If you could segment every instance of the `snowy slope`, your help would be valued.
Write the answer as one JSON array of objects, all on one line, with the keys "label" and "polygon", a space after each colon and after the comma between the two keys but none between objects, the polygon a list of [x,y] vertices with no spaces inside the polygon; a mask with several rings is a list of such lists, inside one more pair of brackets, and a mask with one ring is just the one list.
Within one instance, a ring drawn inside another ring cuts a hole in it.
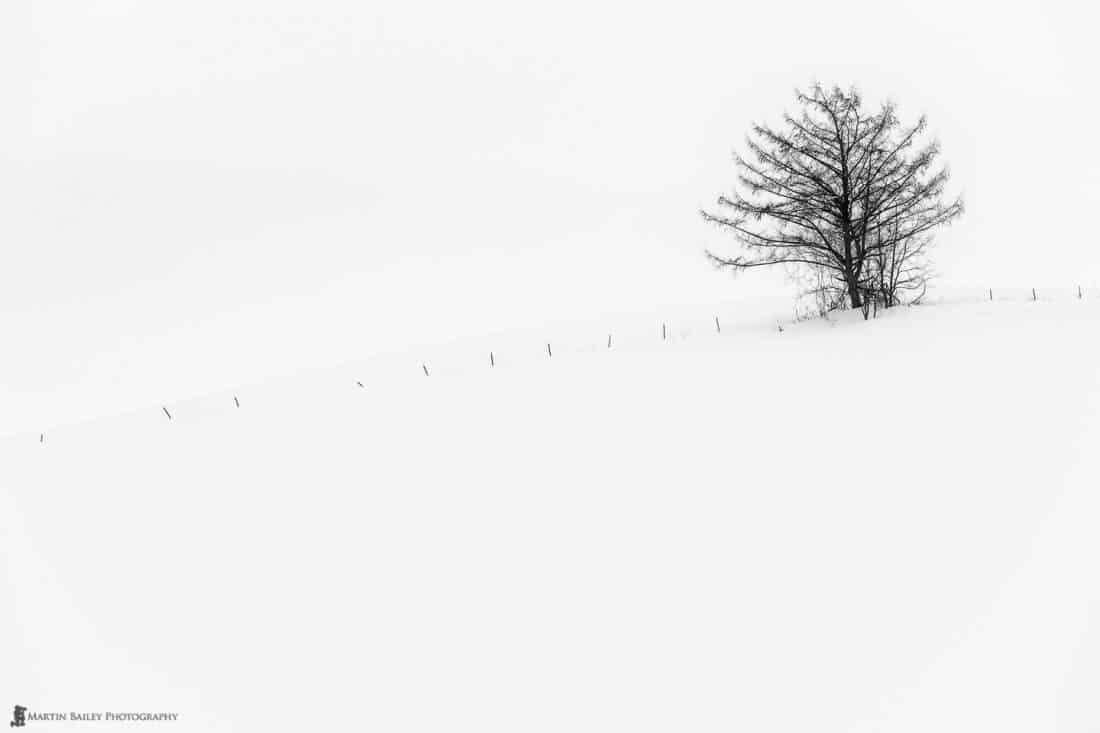
[{"label": "snowy slope", "polygon": [[9,435],[0,442],[0,513],[6,573],[0,615],[2,706],[44,711],[174,711],[182,717],[164,730],[789,731],[1087,731],[1100,726],[1094,697],[1100,683],[1099,558],[1100,414],[1100,301],[1068,299],[953,303],[898,309],[866,323],[851,315],[776,327],[767,320],[714,329],[708,313],[670,324],[668,341],[652,321],[606,345],[605,327],[563,337],[549,359],[542,334],[514,334],[487,362],[490,343],[468,343],[310,374],[237,392],[171,405],[171,422],[158,407],[46,433]]}]

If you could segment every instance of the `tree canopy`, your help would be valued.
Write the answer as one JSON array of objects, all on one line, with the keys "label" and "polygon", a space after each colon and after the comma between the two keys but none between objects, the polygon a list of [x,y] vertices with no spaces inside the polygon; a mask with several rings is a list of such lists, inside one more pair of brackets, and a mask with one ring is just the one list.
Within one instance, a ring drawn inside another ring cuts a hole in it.
[{"label": "tree canopy", "polygon": [[731,232],[744,250],[730,257],[707,251],[708,258],[718,266],[738,270],[783,264],[809,268],[858,308],[870,297],[886,306],[894,305],[902,292],[924,288],[928,273],[926,258],[933,230],[963,214],[962,197],[946,198],[947,168],[938,164],[940,149],[938,141],[922,141],[928,123],[924,116],[908,127],[900,121],[895,105],[888,101],[872,112],[865,111],[858,91],[816,86],[796,93],[800,114],[784,114],[781,128],[755,123],[746,139],[747,154],[734,154],[738,185],[732,193],[718,197],[716,211],[701,211],[703,218]]}]

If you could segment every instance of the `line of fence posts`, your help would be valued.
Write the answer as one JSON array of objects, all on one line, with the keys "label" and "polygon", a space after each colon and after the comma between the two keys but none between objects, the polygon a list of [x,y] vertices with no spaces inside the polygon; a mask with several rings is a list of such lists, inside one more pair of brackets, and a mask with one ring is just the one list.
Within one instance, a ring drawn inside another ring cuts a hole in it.
[{"label": "line of fence posts", "polygon": [[[1077,293],[1078,299],[1083,299],[1083,289],[1081,285],[1077,285]],[[1033,302],[1037,301],[1037,288],[1031,288]],[[994,298],[992,288],[987,289],[988,296],[988,300],[992,302]]]},{"label": "line of fence posts", "polygon": [[[667,340],[667,323],[661,322],[661,340]],[[721,334],[721,325],[719,316],[715,314],[714,319],[716,333]],[[606,349],[612,349],[613,335],[610,331],[607,336]],[[495,352],[489,351],[489,367],[495,367]],[[553,358],[552,345],[548,342],[546,346],[548,358]],[[1078,299],[1083,299],[1083,286],[1077,285]],[[987,292],[989,301],[994,301],[992,288],[988,288]],[[877,300],[873,304],[873,318],[877,318]],[[1037,289],[1031,288],[1033,301],[1037,301]],[[425,376],[430,376],[427,366],[422,363],[422,368]],[[777,329],[781,334],[784,330],[781,322],[777,321]],[[173,419],[166,408],[163,408],[169,419]],[[356,381],[359,387],[365,388],[361,381]],[[235,395],[234,400],[239,409],[240,405]],[[796,311],[796,322],[798,320]]]},{"label": "line of fence posts", "polygon": [[[667,340],[667,323],[661,322],[661,340]],[[721,334],[721,325],[719,316],[715,314],[714,319],[716,333]],[[495,367],[495,351],[489,351],[489,367]],[[162,410],[169,422],[173,420],[173,416],[166,406],[162,406]],[[613,334],[609,332],[607,338],[606,348],[611,350],[613,341]],[[430,376],[430,372],[425,362],[420,365],[425,376]],[[552,346],[548,341],[546,347],[548,358],[553,357]],[[1083,299],[1083,287],[1078,284],[1077,289],[1078,299]],[[1037,301],[1037,288],[1031,288],[1032,300]],[[989,301],[994,301],[992,288],[988,288],[987,292]],[[241,405],[237,395],[233,395],[234,404],[239,409]],[[777,329],[780,334],[784,331],[781,322],[776,321]],[[365,389],[365,385],[359,380],[355,380],[359,388]],[[40,433],[39,442],[44,444],[44,433]],[[874,317],[877,317],[877,301],[874,305]]]}]

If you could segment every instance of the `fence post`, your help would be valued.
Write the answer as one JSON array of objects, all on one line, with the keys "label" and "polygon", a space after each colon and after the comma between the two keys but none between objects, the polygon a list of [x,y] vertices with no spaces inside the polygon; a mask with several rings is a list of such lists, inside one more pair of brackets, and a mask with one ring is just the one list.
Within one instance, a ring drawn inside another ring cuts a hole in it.
[{"label": "fence post", "polygon": [[607,346],[607,348],[610,349],[612,344],[612,335],[610,332],[608,335]]},{"label": "fence post", "polygon": [[547,346],[548,358],[552,358],[552,352],[550,343],[547,343]]},{"label": "fence post", "polygon": [[720,334],[721,332],[720,324],[718,316],[715,316],[716,331]]},{"label": "fence post", "polygon": [[172,416],[165,406],[162,406],[162,409],[170,421],[172,420]]},{"label": "fence post", "polygon": [[425,364],[423,362],[422,364],[422,368],[425,375],[426,376],[430,376],[429,371]]},{"label": "fence post", "polygon": [[1035,288],[1032,288],[1033,297],[1033,301],[1035,301],[1037,300],[1037,296]]},{"label": "fence post", "polygon": [[666,324],[662,323],[662,340],[666,340],[667,336],[666,335]]},{"label": "fence post", "polygon": [[494,355],[492,351],[490,353],[490,366],[495,368],[495,364]]}]

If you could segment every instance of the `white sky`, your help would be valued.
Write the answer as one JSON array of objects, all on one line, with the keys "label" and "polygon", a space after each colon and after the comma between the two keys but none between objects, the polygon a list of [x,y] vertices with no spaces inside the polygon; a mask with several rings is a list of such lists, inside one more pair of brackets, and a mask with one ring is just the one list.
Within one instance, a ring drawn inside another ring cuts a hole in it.
[{"label": "white sky", "polygon": [[734,180],[729,158],[751,121],[774,119],[791,104],[791,90],[812,80],[858,85],[869,99],[892,95],[908,119],[926,111],[969,207],[968,216],[941,238],[938,267],[948,282],[1042,287],[1100,283],[1100,242],[1089,216],[1100,201],[1100,156],[1091,141],[1098,111],[1090,19],[1067,3],[1004,3],[991,10],[958,2],[792,3],[543,4],[223,0],[168,4],[134,0],[8,0],[0,6],[0,383],[0,431],[29,430],[363,355],[373,349],[620,310],[728,299],[784,288],[782,277],[763,274],[732,280],[707,268],[701,249],[723,242],[695,213]]}]

